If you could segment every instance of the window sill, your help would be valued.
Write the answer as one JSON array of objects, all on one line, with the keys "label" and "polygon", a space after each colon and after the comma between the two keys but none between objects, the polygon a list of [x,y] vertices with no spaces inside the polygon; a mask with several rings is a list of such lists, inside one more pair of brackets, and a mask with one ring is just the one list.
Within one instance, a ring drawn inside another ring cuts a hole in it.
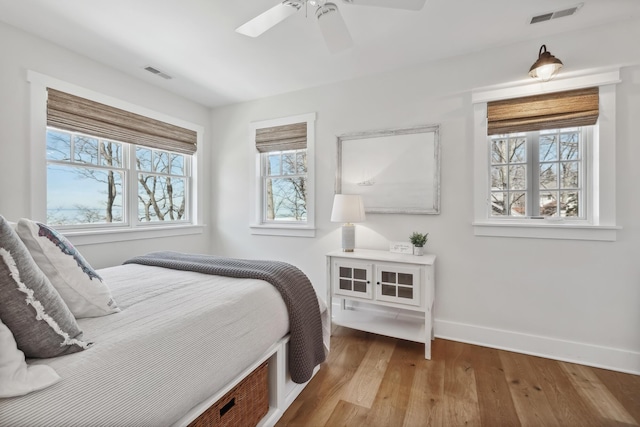
[{"label": "window sill", "polygon": [[270,235],[275,236],[298,237],[315,237],[315,227],[307,226],[301,226],[281,224],[281,225],[273,224],[250,224],[251,234],[256,235]]},{"label": "window sill", "polygon": [[581,224],[557,223],[550,223],[550,221],[543,223],[501,222],[493,221],[477,222],[472,223],[475,235],[485,237],[507,237],[528,238],[549,239],[572,240],[607,241],[616,241],[617,233],[622,227],[616,226],[605,226]]},{"label": "window sill", "polygon": [[127,228],[115,228],[74,231],[62,231],[62,234],[69,239],[74,246],[137,240],[201,234],[204,232],[204,225],[180,225],[178,226],[162,226]]}]

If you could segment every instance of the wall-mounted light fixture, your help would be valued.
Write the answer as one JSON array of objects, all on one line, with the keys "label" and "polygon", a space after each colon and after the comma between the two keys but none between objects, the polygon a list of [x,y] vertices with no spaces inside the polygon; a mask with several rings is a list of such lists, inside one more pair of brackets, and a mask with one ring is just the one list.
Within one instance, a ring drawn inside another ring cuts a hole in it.
[{"label": "wall-mounted light fixture", "polygon": [[360,195],[355,195],[335,194],[331,218],[331,222],[343,222],[342,231],[342,248],[344,252],[353,252],[355,247],[355,228],[353,223],[365,221],[366,216],[362,199]]},{"label": "wall-mounted light fixture", "polygon": [[564,65],[561,61],[546,50],[546,45],[542,45],[539,52],[539,56],[536,62],[531,67],[528,74],[533,78],[537,78],[543,81],[550,81]]}]

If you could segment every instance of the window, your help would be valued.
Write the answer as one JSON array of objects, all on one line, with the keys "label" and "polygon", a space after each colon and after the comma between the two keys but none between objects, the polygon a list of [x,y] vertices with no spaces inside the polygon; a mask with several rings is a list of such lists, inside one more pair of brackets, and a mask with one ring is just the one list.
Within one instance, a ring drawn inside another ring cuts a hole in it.
[{"label": "window", "polygon": [[[107,224],[127,224],[131,221],[125,207],[130,204],[137,206],[137,222],[178,221],[187,220],[188,183],[190,156],[118,142],[48,127],[47,132],[47,223],[58,227],[97,224],[103,226]],[[137,182],[137,192],[129,197],[128,177],[133,177]],[[135,167],[128,161],[134,159]]]},{"label": "window", "polygon": [[553,218],[586,219],[585,197],[584,186],[586,136],[591,133],[592,127],[558,129],[516,133],[490,136],[490,216],[494,218]]},{"label": "window", "polygon": [[306,147],[305,149],[262,153],[262,191],[264,198],[262,209],[264,223],[273,222],[307,223],[307,176]]},{"label": "window", "polygon": [[619,70],[546,82],[543,87],[539,83],[473,91],[474,115],[474,234],[478,236],[517,237],[615,241],[616,235],[615,198],[615,84],[619,82]]},{"label": "window", "polygon": [[138,221],[145,222],[188,220],[188,187],[191,156],[138,146],[135,146],[135,159],[137,174],[137,205]]},{"label": "window", "polygon": [[47,223],[55,226],[106,223],[126,223],[127,219],[124,210],[123,184],[126,180],[125,158],[122,143],[104,140],[81,134],[68,132],[48,127],[46,140],[47,152]]},{"label": "window", "polygon": [[251,228],[253,234],[313,237],[315,233],[314,226],[314,206],[313,165],[314,129],[315,113],[252,123],[252,141],[256,154],[256,170],[254,190],[255,198]]},{"label": "window", "polygon": [[197,144],[202,141],[203,127],[97,93],[29,70],[28,78],[31,88],[31,138],[32,156],[31,179],[31,218],[54,225],[78,245],[196,234],[204,232],[200,222],[202,207],[197,202],[202,190],[197,185],[201,173],[197,167]]}]

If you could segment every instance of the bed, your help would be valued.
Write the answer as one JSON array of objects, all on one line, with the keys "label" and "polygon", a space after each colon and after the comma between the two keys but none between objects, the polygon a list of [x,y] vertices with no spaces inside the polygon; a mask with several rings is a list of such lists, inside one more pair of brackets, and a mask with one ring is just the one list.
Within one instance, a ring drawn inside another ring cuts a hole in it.
[{"label": "bed", "polygon": [[[46,365],[54,369],[62,379],[49,387],[23,396],[0,399],[0,425],[16,427],[59,426],[186,426],[264,363],[268,363],[269,410],[258,425],[274,425],[306,383],[293,382],[288,374],[290,361],[288,351],[291,337],[288,311],[281,293],[271,284],[259,279],[228,277],[129,262],[129,264],[97,270],[109,288],[121,311],[103,316],[77,319],[84,337],[94,343],[87,350],[52,358],[26,360],[31,366]],[[318,297],[325,351],[329,348],[329,320],[327,308]],[[320,368],[315,366],[312,375]]]}]

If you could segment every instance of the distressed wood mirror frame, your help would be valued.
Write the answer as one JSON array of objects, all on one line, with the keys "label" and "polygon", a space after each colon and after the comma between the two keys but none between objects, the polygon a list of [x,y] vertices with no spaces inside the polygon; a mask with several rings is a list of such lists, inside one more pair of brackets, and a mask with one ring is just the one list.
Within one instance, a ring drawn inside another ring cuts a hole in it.
[{"label": "distressed wood mirror frame", "polygon": [[390,129],[342,134],[337,137],[336,194],[361,194],[367,213],[404,214],[440,214],[440,148],[439,125],[425,125],[415,127]]}]

